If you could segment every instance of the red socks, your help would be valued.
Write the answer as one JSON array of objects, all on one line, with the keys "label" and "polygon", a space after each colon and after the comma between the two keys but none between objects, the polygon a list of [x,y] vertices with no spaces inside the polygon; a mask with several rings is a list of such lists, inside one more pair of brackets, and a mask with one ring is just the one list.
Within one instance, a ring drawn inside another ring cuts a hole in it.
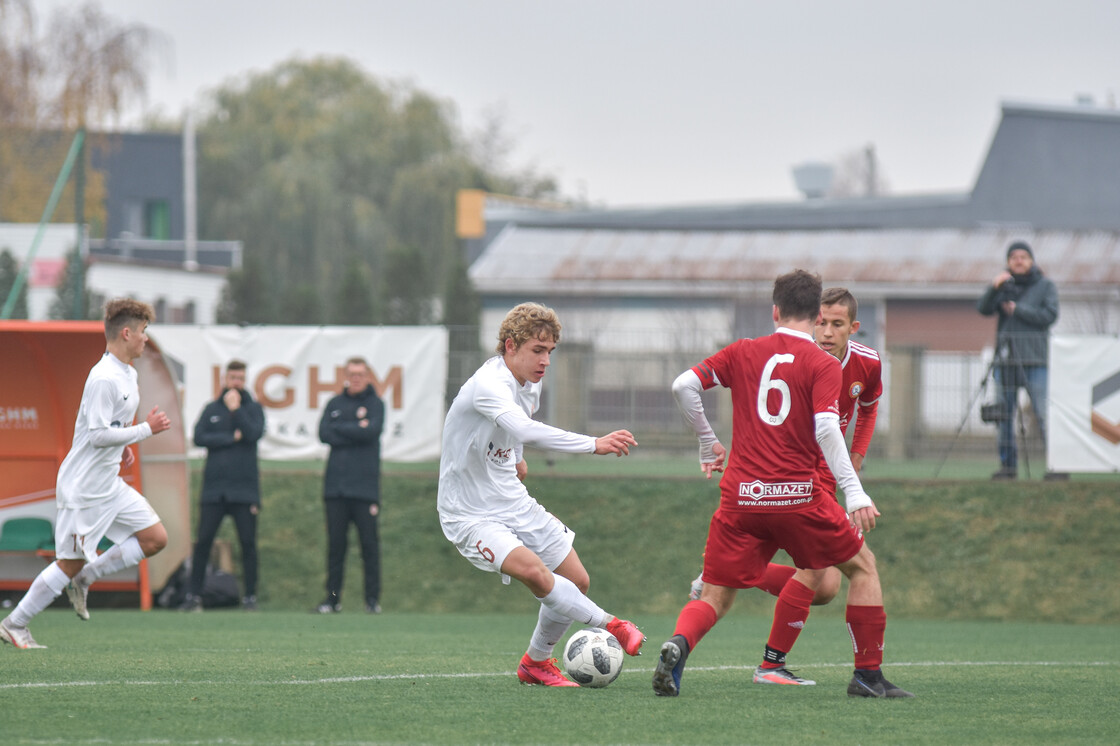
[{"label": "red socks", "polygon": [[791,580],[786,583],[779,596],[775,608],[773,624],[767,644],[766,656],[762,664],[762,668],[777,668],[784,665],[786,655],[793,647],[809,615],[811,602],[815,594],[813,590],[798,581]]},{"label": "red socks", "polygon": [[846,622],[853,643],[855,668],[863,670],[879,670],[882,662],[886,621],[885,609],[881,606],[846,606]]},{"label": "red socks", "polygon": [[717,618],[715,610],[709,603],[695,599],[686,604],[679,614],[674,633],[684,636],[689,646],[689,651],[693,650],[706,633],[715,625]]},{"label": "red socks", "polygon": [[775,596],[779,596],[787,582],[797,572],[795,567],[773,563],[768,564],[762,580],[755,587],[765,591],[770,594]]}]

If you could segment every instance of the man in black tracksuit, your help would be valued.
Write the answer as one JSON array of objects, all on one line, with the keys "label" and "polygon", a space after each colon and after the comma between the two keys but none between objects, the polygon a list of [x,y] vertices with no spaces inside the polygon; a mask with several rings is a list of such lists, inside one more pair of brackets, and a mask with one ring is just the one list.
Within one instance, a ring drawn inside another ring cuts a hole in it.
[{"label": "man in black tracksuit", "polygon": [[331,447],[324,480],[324,497],[328,537],[326,599],[315,609],[322,614],[341,611],[340,595],[342,589],[349,523],[353,522],[357,530],[364,568],[366,610],[371,613],[380,613],[380,565],[378,532],[380,457],[380,438],[384,421],[384,406],[373,384],[372,370],[363,358],[352,358],[346,362],[346,388],[328,402],[319,425],[319,439]]},{"label": "man in black tracksuit", "polygon": [[194,429],[194,443],[208,450],[203,477],[197,533],[189,591],[183,610],[202,611],[201,598],[206,568],[215,536],[224,517],[229,514],[235,522],[241,548],[244,582],[243,609],[257,610],[258,558],[256,540],[260,498],[257,444],[264,431],[265,422],[262,406],[245,390],[246,366],[244,362],[234,360],[227,365],[222,393],[204,408]]}]

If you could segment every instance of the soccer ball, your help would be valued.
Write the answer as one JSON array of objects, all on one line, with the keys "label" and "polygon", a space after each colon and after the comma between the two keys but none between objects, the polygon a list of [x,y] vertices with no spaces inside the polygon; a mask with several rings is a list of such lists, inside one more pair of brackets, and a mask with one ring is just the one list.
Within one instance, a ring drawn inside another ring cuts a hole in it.
[{"label": "soccer ball", "polygon": [[563,655],[563,663],[568,676],[581,686],[596,688],[605,687],[616,679],[623,667],[624,657],[622,646],[612,634],[601,628],[586,628],[572,635],[566,644]]}]

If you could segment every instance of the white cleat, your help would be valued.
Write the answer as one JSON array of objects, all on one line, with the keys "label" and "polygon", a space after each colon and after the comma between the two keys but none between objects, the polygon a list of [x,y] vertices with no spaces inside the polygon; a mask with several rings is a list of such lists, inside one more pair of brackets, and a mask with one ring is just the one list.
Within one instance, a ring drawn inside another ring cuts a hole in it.
[{"label": "white cleat", "polygon": [[6,618],[0,622],[0,640],[13,646],[18,649],[44,649],[47,647],[37,643],[32,636],[30,632],[26,627],[20,628],[9,626],[8,619]]},{"label": "white cleat", "polygon": [[691,582],[690,587],[689,600],[699,600],[703,591],[704,583],[702,579],[702,573]]},{"label": "white cleat", "polygon": [[90,585],[79,582],[77,575],[66,588],[67,595],[78,617],[83,620],[88,621],[90,617],[87,604],[87,598]]}]

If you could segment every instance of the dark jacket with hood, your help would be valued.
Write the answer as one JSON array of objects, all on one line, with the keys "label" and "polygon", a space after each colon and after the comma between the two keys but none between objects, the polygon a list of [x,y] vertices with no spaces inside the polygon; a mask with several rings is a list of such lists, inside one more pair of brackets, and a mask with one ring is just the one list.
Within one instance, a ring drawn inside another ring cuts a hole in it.
[{"label": "dark jacket with hood", "polygon": [[[998,313],[997,338],[997,359],[1006,365],[1047,366],[1049,328],[1058,318],[1059,309],[1058,294],[1055,284],[1043,274],[1035,264],[1031,268],[1025,275],[1016,275],[997,288],[990,285],[978,302],[978,311],[987,317]],[[1005,314],[1000,304],[1009,300],[1015,302],[1015,308],[1013,314]]]}]

